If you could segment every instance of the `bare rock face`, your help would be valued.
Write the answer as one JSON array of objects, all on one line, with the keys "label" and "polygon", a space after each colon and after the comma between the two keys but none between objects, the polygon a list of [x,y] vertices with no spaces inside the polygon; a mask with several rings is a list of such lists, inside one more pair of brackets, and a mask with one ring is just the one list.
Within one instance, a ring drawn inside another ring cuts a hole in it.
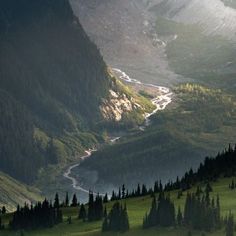
[{"label": "bare rock face", "polygon": [[158,15],[181,23],[188,24],[196,24],[200,25],[206,35],[219,35],[228,40],[236,40],[236,10],[227,6],[220,0],[70,0],[75,14],[78,15],[85,29],[91,38],[100,48],[105,60],[109,65],[120,69],[126,72],[132,77],[144,82],[149,82],[161,85],[169,86],[179,82],[185,82],[190,80],[174,73],[170,68],[166,57],[165,46],[159,38],[155,31],[155,25]]},{"label": "bare rock face", "polygon": [[[156,45],[154,41],[156,40],[153,28],[155,25],[155,21],[148,9],[154,4],[146,0],[105,0],[101,1],[95,0],[70,0],[74,12],[79,18],[86,31],[93,41],[98,45],[105,60],[110,66],[123,70],[132,77],[144,82],[154,83],[163,85],[167,85],[170,81],[174,83],[178,81],[180,76],[170,71],[165,54],[165,48],[161,45]],[[159,3],[161,0],[156,0],[155,3]]]},{"label": "bare rock face", "polygon": [[110,95],[108,99],[103,99],[102,105],[100,106],[100,110],[102,115],[105,120],[109,121],[113,121],[118,122],[122,120],[123,114],[131,112],[137,109],[142,109],[141,105],[135,102],[135,99],[131,97],[132,98],[128,98],[126,94],[113,91],[114,90],[110,90]]},{"label": "bare rock face", "polygon": [[236,34],[235,36],[236,28],[236,11],[234,8],[228,7],[220,0],[177,0],[179,1],[171,0],[166,0],[161,3],[155,6],[156,11],[162,12],[162,14],[169,18],[173,20],[187,24],[198,24],[203,30],[206,35],[219,35],[227,39],[231,40],[236,41]]}]

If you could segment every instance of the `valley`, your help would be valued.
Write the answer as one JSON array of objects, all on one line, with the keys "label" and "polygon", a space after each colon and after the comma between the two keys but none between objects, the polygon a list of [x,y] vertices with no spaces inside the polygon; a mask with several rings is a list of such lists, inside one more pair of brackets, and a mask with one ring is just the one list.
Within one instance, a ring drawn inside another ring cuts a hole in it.
[{"label": "valley", "polygon": [[227,231],[236,231],[232,214],[236,214],[235,196],[236,112],[236,0],[53,0],[36,1],[28,0],[1,0],[0,5],[0,190],[0,235],[6,236],[69,235],[123,235],[210,236],[234,236]]},{"label": "valley", "polygon": [[[169,88],[159,86],[152,84],[146,84],[139,81],[135,79],[130,78],[126,73],[118,69],[113,68],[112,70],[115,75],[121,80],[131,85],[134,90],[140,90],[144,91],[149,89],[150,87],[152,90],[152,94],[155,94],[153,99],[151,101],[155,108],[151,113],[145,113],[145,119],[142,125],[139,126],[139,130],[144,131],[147,127],[151,125],[151,117],[159,111],[163,110],[172,102],[172,98],[173,94]],[[63,175],[64,177],[72,182],[72,188],[70,192],[74,191],[80,194],[82,192],[88,194],[90,190],[96,191],[96,186],[87,185],[87,182],[91,182],[83,177],[83,184],[80,181],[78,172],[80,164],[84,161],[91,157],[92,154],[98,150],[94,149],[90,149],[84,152],[88,155],[80,157],[79,163],[69,166],[67,170]],[[114,137],[110,139],[110,144],[114,144],[119,141],[122,137]],[[84,200],[81,196],[80,198],[81,201],[86,201],[87,199]],[[87,189],[84,189],[83,185],[88,186]],[[104,195],[105,192],[101,194]],[[158,96],[155,95],[158,94]],[[75,174],[72,173],[75,172]],[[106,191],[106,189],[103,190]],[[138,84],[138,89],[137,87]],[[124,135],[125,138],[125,134]]]}]

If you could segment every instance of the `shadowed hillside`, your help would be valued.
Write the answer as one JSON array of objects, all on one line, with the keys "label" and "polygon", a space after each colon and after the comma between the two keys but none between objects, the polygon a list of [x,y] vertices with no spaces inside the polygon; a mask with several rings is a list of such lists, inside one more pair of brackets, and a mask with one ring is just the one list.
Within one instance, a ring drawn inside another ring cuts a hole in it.
[{"label": "shadowed hillside", "polygon": [[[0,31],[1,35],[0,42],[0,77],[1,105],[2,115],[0,119],[1,132],[1,160],[0,169],[19,179],[30,182],[36,177],[37,169],[49,163],[54,164],[58,162],[60,157],[58,153],[59,149],[67,153],[68,137],[74,137],[74,149],[70,148],[71,155],[75,155],[85,144],[83,140],[87,140],[88,144],[96,142],[95,137],[86,135],[87,129],[100,119],[99,106],[101,97],[106,96],[108,89],[108,77],[105,64],[96,47],[87,37],[78,21],[74,16],[67,0],[54,1],[31,1],[27,0],[21,1],[0,1],[0,19],[1,24]],[[33,137],[39,138],[35,141]]]}]

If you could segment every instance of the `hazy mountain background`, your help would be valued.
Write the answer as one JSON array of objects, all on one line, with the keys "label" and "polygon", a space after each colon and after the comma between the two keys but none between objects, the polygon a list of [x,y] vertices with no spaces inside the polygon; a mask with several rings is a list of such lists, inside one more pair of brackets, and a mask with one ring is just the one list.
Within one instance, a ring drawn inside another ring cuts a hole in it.
[{"label": "hazy mountain background", "polygon": [[[101,51],[107,63],[115,67],[119,67],[135,78],[144,81],[155,82],[167,85],[171,85],[177,82],[191,81],[193,76],[198,82],[197,73],[210,72],[218,69],[222,73],[235,73],[235,24],[236,10],[230,7],[225,6],[221,0],[201,1],[196,0],[186,1],[182,0],[178,1],[170,0],[166,1],[156,0],[145,0],[97,1],[71,0],[74,12],[79,15],[82,23],[88,33],[101,49]],[[184,71],[185,67],[194,72],[191,73]],[[225,1],[229,4],[233,5],[234,1]],[[193,64],[184,66],[186,62]],[[176,65],[175,61],[178,61],[180,65]],[[208,79],[208,84],[212,81]]]}]

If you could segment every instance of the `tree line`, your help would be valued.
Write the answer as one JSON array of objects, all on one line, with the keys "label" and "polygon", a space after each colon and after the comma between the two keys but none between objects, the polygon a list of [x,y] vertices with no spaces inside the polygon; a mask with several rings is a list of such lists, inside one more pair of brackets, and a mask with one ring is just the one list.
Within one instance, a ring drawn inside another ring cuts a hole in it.
[{"label": "tree line", "polygon": [[52,205],[49,201],[45,199],[41,204],[41,202],[37,203],[35,206],[30,206],[26,204],[23,208],[18,206],[16,212],[13,213],[12,219],[9,224],[10,229],[16,230],[27,229],[49,228],[52,227],[57,224],[61,223],[63,220],[62,212],[59,208]]}]

